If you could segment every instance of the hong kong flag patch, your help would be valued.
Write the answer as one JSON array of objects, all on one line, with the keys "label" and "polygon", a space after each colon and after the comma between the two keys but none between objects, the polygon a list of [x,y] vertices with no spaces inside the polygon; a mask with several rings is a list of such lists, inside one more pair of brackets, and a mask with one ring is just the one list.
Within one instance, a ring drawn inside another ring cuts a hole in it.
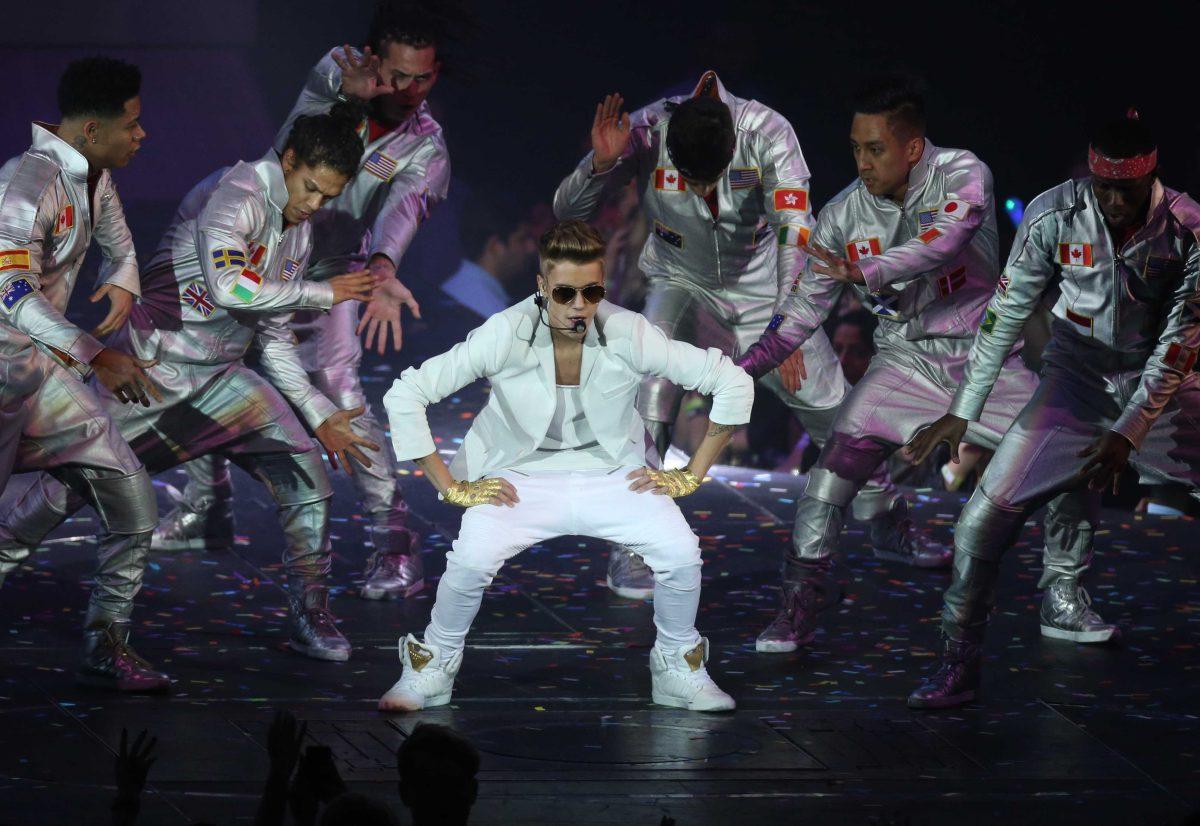
[{"label": "hong kong flag patch", "polygon": [[677,170],[665,168],[657,168],[655,172],[655,188],[659,190],[668,191],[686,191],[686,186],[684,180]]},{"label": "hong kong flag patch", "polygon": [[776,189],[773,194],[774,208],[776,211],[785,210],[790,210],[803,211],[808,209],[808,193],[802,189]]},{"label": "hong kong flag patch", "polygon": [[1059,243],[1059,264],[1089,267],[1093,265],[1092,245],[1084,243]]}]

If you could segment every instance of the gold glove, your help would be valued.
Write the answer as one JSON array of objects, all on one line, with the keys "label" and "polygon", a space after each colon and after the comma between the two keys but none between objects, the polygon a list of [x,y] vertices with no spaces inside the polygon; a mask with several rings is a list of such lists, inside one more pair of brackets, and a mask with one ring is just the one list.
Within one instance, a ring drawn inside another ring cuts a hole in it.
[{"label": "gold glove", "polygon": [[661,470],[647,469],[647,474],[661,491],[673,498],[679,498],[693,493],[701,484],[701,480],[688,468],[683,469]]},{"label": "gold glove", "polygon": [[487,503],[501,491],[501,479],[486,478],[474,481],[457,481],[449,487],[442,495],[444,500],[452,504],[465,508]]}]

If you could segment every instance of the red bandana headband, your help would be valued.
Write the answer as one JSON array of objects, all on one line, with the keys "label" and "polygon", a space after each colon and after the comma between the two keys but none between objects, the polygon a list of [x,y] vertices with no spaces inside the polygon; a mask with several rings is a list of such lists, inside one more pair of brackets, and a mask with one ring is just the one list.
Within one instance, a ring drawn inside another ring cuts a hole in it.
[{"label": "red bandana headband", "polygon": [[1157,166],[1157,148],[1148,153],[1128,158],[1110,158],[1097,152],[1093,147],[1089,147],[1088,160],[1089,170],[1094,176],[1111,179],[1132,179],[1144,176],[1154,171]]}]

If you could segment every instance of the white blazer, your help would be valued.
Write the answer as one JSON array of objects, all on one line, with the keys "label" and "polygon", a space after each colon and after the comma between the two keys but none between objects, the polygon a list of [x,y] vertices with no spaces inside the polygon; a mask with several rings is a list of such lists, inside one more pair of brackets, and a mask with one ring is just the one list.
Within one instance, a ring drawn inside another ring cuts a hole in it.
[{"label": "white blazer", "polygon": [[[491,380],[490,398],[474,421],[450,467],[456,479],[472,481],[508,468],[535,451],[544,440],[556,407],[556,373],[551,333],[531,298],[492,316],[448,351],[403,372],[383,398],[397,460],[419,459],[437,451],[425,413],[427,407],[481,377]],[[749,421],[753,400],[753,380],[716,348],[701,349],[669,338],[643,316],[603,300],[584,337],[579,399],[597,441],[619,465],[657,466],[659,461],[634,402],[642,378],[650,374],[713,397],[711,422],[737,426]]]}]

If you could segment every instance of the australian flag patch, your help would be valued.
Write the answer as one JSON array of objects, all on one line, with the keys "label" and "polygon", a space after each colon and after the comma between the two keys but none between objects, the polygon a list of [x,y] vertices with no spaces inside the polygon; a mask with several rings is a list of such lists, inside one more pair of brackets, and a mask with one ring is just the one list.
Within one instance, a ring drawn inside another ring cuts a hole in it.
[{"label": "australian flag patch", "polygon": [[655,234],[666,243],[679,249],[683,249],[684,243],[683,236],[678,232],[672,229],[656,219],[654,227]]},{"label": "australian flag patch", "polygon": [[10,283],[4,292],[0,301],[6,310],[12,310],[15,305],[21,300],[33,292],[34,288],[27,279],[21,278]]}]

